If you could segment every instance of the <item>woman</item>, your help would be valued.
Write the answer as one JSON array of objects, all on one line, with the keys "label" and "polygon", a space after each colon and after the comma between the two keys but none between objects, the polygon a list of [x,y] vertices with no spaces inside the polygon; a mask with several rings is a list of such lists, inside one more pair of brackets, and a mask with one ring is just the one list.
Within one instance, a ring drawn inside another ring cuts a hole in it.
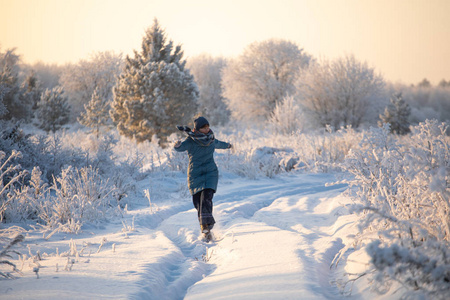
[{"label": "woman", "polygon": [[174,146],[174,149],[179,152],[187,151],[189,159],[188,176],[188,185],[190,192],[193,197],[193,203],[198,212],[198,218],[202,232],[207,240],[211,239],[210,231],[215,223],[212,213],[213,209],[213,196],[217,189],[218,181],[218,170],[213,157],[215,149],[228,149],[232,147],[231,144],[217,140],[209,126],[209,122],[205,118],[200,116],[194,120],[194,131],[185,126],[177,126],[179,130],[187,131],[188,137],[182,142],[178,141]]}]

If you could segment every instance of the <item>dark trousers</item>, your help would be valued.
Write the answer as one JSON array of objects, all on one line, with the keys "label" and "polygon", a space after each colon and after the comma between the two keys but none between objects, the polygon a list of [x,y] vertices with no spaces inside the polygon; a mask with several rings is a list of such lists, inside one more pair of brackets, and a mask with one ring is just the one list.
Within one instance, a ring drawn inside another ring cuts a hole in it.
[{"label": "dark trousers", "polygon": [[213,210],[213,203],[212,201],[214,193],[214,190],[210,189],[205,189],[193,195],[193,203],[198,213],[198,218],[200,225],[211,225],[210,228],[212,228],[212,225],[215,224],[215,221],[212,214]]}]

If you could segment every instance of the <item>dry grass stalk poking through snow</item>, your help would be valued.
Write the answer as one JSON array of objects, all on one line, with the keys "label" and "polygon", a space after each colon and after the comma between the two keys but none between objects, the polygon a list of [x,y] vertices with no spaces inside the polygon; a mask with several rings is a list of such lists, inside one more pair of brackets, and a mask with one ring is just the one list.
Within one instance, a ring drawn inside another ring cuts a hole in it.
[{"label": "dry grass stalk poking through snow", "polygon": [[[15,278],[10,271],[4,271],[2,266],[6,266],[12,268],[12,271],[20,274],[20,272],[17,268],[15,264],[10,261],[13,258],[11,254],[15,254],[21,257],[22,254],[12,249],[16,245],[20,243],[24,240],[24,236],[20,234],[16,235],[14,238],[10,239],[0,232],[0,246],[3,248],[0,252],[0,277],[9,278]],[[5,244],[5,246],[2,245]]]}]

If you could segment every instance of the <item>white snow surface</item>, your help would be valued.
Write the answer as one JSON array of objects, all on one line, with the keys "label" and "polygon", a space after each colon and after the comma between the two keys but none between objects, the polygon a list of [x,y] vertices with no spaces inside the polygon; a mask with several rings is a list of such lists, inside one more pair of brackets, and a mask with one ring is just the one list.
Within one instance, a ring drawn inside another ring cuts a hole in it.
[{"label": "white snow surface", "polygon": [[[31,230],[19,251],[28,255],[25,259],[14,261],[23,274],[14,280],[0,280],[0,299],[265,299],[372,299],[380,296],[372,293],[362,279],[354,285],[352,296],[343,296],[334,283],[345,272],[352,272],[365,263],[364,257],[355,263],[330,268],[333,258],[349,239],[348,235],[356,233],[355,216],[348,213],[344,205],[350,203],[350,199],[343,195],[346,185],[325,185],[336,180],[332,174],[313,174],[291,173],[276,177],[253,180],[241,178],[231,174],[222,174],[219,183],[219,188],[214,197],[214,216],[217,222],[213,230],[215,240],[207,243],[201,239],[196,213],[190,195],[180,197],[180,193],[175,191],[177,186],[185,185],[186,176],[179,173],[161,177],[147,178],[137,183],[137,191],[129,206],[127,214],[99,227],[87,227],[78,235],[59,233],[47,238]],[[150,181],[160,189],[151,200],[151,206],[142,191],[149,188]],[[31,260],[38,252],[41,260]],[[39,266],[38,277],[32,269]]]}]

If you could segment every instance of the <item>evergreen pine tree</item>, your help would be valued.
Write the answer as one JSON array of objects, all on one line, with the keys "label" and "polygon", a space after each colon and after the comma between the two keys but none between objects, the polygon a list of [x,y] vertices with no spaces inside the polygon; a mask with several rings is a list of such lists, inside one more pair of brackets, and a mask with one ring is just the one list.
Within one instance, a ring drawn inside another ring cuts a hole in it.
[{"label": "evergreen pine tree", "polygon": [[19,78],[19,65],[20,57],[14,53],[16,49],[10,49],[5,52],[0,52],[0,84],[3,88],[2,96],[3,98],[3,104],[6,109],[1,117],[3,119],[9,120],[13,119],[27,119],[31,114],[31,105],[27,102],[27,98],[23,96],[24,90],[20,87]]},{"label": "evergreen pine tree", "polygon": [[42,93],[41,98],[38,104],[37,112],[38,126],[42,129],[48,132],[50,131],[55,132],[68,122],[69,118],[69,114],[70,108],[67,101],[67,98],[63,96],[63,89],[60,87],[56,87],[51,90],[47,89]]},{"label": "evergreen pine tree", "polygon": [[32,109],[35,110],[37,109],[37,105],[40,99],[40,97],[43,91],[40,85],[40,83],[33,70],[30,74],[28,74],[23,84],[22,88],[24,92],[23,96],[27,99],[26,101],[32,105]]},{"label": "evergreen pine tree", "polygon": [[130,137],[135,137],[138,142],[152,139],[155,134],[164,142],[170,134],[176,131],[175,125],[187,123],[195,112],[199,92],[193,78],[182,59],[183,53],[180,46],[174,48],[172,40],[167,42],[165,33],[159,25],[156,18],[152,27],[147,30],[143,39],[141,52],[134,51],[134,58],[127,57],[124,70],[114,88],[114,97],[111,112],[112,119],[121,134]]},{"label": "evergreen pine tree", "polygon": [[81,124],[88,127],[93,128],[96,133],[97,139],[99,136],[99,130],[101,126],[107,125],[109,118],[109,114],[110,106],[106,98],[100,95],[99,89],[96,88],[89,103],[84,105],[85,110],[78,119]]},{"label": "evergreen pine tree", "polygon": [[383,115],[380,115],[380,119],[379,123],[380,127],[383,123],[390,123],[390,128],[392,133],[403,135],[411,131],[409,127],[410,125],[408,119],[411,113],[411,109],[409,105],[404,100],[401,93],[393,95],[390,100],[391,103],[386,107]]}]

